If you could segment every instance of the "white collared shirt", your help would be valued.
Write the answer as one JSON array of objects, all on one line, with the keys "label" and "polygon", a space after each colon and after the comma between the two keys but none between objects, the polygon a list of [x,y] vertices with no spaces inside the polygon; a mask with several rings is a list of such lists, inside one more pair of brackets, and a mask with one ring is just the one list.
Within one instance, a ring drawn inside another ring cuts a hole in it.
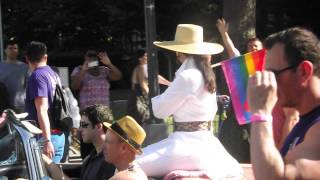
[{"label": "white collared shirt", "polygon": [[152,98],[152,107],[154,115],[159,118],[165,118],[171,115],[174,117],[174,121],[179,122],[206,121],[213,120],[214,117],[217,110],[216,93],[209,93],[205,87],[203,77],[200,71],[196,67],[193,58],[187,58],[175,74],[175,78],[166,91],[162,94]]}]

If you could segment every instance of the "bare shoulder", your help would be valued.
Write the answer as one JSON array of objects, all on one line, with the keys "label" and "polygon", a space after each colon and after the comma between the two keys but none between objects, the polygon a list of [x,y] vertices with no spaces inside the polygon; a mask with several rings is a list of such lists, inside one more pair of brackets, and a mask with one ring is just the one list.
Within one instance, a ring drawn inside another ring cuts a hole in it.
[{"label": "bare shoulder", "polygon": [[123,174],[125,173],[119,172],[117,173],[108,180],[119,180],[123,179],[127,177],[127,175]]},{"label": "bare shoulder", "polygon": [[304,141],[300,144],[303,144],[305,148],[304,147],[305,152],[310,152],[310,155],[317,155],[317,157],[312,157],[320,160],[320,140],[319,142],[320,134],[320,122],[318,122],[312,126],[307,132],[305,136]]},{"label": "bare shoulder", "polygon": [[130,180],[147,180],[147,176],[145,174],[139,167],[135,167],[135,168],[129,170],[121,171],[117,173],[112,177],[111,176],[110,180],[125,180],[123,179]]},{"label": "bare shoulder", "polygon": [[298,145],[288,152],[288,153],[285,159],[286,159],[286,161],[290,162],[300,158],[309,158],[316,159],[320,160],[320,140],[319,142],[320,134],[320,122],[318,122],[312,126],[308,131],[305,136],[303,142]]},{"label": "bare shoulder", "polygon": [[318,122],[312,126],[308,131],[305,136],[304,141],[295,147],[290,151],[288,153],[286,157],[285,158],[286,163],[294,173],[295,174],[302,178],[310,178],[318,176],[320,173],[319,169],[320,167],[320,140],[319,142],[320,134],[320,122]]},{"label": "bare shoulder", "polygon": [[319,138],[320,130],[320,121],[319,121],[315,123],[309,130],[306,135],[306,138],[314,138],[314,136],[318,136],[316,137]]},{"label": "bare shoulder", "polygon": [[310,152],[311,153],[318,156],[314,157],[312,157],[318,160],[320,160],[320,140],[319,142],[320,134],[320,121],[319,121],[310,128],[306,134],[303,144],[304,142],[307,149],[308,148]]},{"label": "bare shoulder", "polygon": [[134,71],[137,71],[137,73],[144,73],[144,67],[141,65],[139,65],[135,67]]},{"label": "bare shoulder", "polygon": [[110,180],[125,180],[123,179],[130,180],[138,180],[136,177],[127,171],[121,171],[123,172],[119,172],[115,174],[115,175],[110,178]]}]

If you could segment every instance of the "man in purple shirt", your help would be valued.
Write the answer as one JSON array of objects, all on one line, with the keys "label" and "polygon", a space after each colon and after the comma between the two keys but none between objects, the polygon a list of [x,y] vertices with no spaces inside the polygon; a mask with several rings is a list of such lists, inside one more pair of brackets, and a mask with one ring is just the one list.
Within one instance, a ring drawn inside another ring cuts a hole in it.
[{"label": "man in purple shirt", "polygon": [[29,114],[28,119],[35,120],[42,131],[42,136],[40,140],[43,142],[43,153],[52,159],[54,163],[59,163],[63,155],[64,149],[65,138],[63,132],[59,128],[56,123],[49,119],[49,115],[48,112],[50,112],[53,101],[54,94],[56,85],[60,80],[58,76],[47,64],[47,48],[45,44],[40,42],[33,41],[28,44],[26,51],[26,59],[28,63],[29,67],[32,71],[32,73],[28,80],[26,91],[26,110]]}]

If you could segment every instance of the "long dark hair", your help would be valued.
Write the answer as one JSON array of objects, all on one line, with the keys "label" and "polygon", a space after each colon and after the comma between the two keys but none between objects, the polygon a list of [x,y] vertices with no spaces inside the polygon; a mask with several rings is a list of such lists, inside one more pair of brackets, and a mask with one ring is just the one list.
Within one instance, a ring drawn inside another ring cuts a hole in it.
[{"label": "long dark hair", "polygon": [[195,64],[198,69],[199,69],[203,76],[205,83],[205,85],[207,89],[210,93],[212,93],[216,92],[216,80],[215,75],[210,65],[210,61],[209,61],[204,57],[201,55],[191,55],[193,56],[195,60]]}]

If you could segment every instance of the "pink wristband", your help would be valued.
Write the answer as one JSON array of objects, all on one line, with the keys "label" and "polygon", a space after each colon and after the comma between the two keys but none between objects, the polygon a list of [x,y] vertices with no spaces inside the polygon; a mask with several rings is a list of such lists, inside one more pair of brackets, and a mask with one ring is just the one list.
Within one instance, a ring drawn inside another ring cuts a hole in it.
[{"label": "pink wristband", "polygon": [[251,114],[250,121],[253,122],[271,122],[273,118],[272,115],[258,114],[253,114],[252,116]]}]

